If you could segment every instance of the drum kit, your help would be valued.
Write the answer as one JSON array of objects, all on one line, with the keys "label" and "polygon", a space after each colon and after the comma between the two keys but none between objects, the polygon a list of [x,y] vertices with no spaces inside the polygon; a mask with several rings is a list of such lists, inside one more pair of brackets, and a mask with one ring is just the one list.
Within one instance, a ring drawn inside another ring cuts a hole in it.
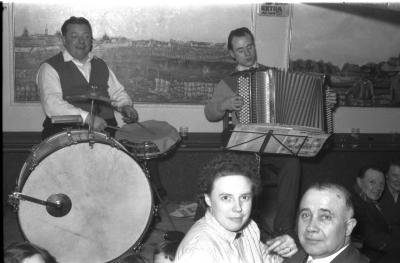
[{"label": "drum kit", "polygon": [[[176,129],[166,122],[156,121],[147,121],[140,123],[125,124],[122,128],[113,127],[117,131],[114,139],[106,133],[94,131],[90,124],[88,129],[74,129],[55,134],[34,147],[24,164],[17,180],[15,191],[9,195],[9,202],[18,214],[18,222],[24,236],[29,241],[47,249],[60,263],[115,262],[125,254],[135,252],[142,247],[142,240],[150,226],[152,218],[157,212],[157,207],[154,203],[153,193],[161,199],[151,180],[146,161],[168,155],[179,143],[181,139]],[[108,99],[92,93],[69,99],[90,99],[93,105],[95,101],[112,102]],[[76,116],[60,116],[53,119],[59,122],[67,123],[76,121]],[[167,213],[168,218],[174,229],[176,229]]]}]

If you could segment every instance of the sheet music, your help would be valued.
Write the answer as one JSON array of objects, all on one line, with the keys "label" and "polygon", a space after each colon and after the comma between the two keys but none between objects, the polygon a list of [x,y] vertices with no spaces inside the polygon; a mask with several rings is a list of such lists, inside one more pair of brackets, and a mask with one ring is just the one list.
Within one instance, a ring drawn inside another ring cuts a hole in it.
[{"label": "sheet music", "polygon": [[260,152],[265,140],[268,140],[263,153],[269,153],[300,156],[305,157],[312,157],[317,155],[330,135],[316,128],[300,126],[290,126],[262,123],[264,124],[237,124],[232,132],[232,134],[226,148],[232,150],[255,152]]}]

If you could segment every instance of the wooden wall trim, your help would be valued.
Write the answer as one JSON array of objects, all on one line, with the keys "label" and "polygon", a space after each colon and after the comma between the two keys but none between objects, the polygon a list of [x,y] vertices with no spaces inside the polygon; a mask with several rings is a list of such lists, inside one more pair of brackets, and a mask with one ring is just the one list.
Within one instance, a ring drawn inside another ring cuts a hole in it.
[{"label": "wooden wall trim", "polygon": [[[400,134],[395,133],[391,134],[333,134],[329,141],[327,148],[334,151],[400,151]],[[222,137],[220,133],[189,133],[188,139],[181,142],[177,148],[178,151],[219,151],[223,150]],[[3,152],[23,152],[30,151],[33,147],[41,142],[40,132],[3,132]]]}]

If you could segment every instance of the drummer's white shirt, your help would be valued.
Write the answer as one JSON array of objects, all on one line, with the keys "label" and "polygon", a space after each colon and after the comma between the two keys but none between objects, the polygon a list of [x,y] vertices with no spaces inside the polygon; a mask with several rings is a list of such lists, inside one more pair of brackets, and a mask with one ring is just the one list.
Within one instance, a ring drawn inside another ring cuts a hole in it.
[{"label": "drummer's white shirt", "polygon": [[[36,77],[36,81],[39,91],[42,107],[46,115],[50,117],[62,115],[81,115],[83,122],[90,113],[74,106],[63,99],[62,94],[62,90],[59,76],[56,70],[52,66],[47,63],[43,63],[39,69]],[[132,105],[134,104],[122,85],[118,80],[112,70],[107,66],[109,70],[108,91],[111,101],[113,99],[112,106],[119,108],[125,105]],[[76,66],[88,82],[90,77],[91,69],[91,60],[93,59],[93,55],[90,51],[87,61],[83,63],[73,58],[67,50],[63,50],[63,54],[64,62],[72,61]]]}]

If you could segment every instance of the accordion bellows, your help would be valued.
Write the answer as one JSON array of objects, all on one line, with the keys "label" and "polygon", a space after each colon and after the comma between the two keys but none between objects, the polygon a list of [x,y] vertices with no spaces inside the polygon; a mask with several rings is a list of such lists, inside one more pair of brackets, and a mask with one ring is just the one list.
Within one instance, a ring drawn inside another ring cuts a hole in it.
[{"label": "accordion bellows", "polygon": [[267,123],[296,126],[302,126],[316,128],[326,132],[333,132],[331,111],[325,105],[325,75],[315,73],[293,72],[275,69],[268,69],[260,71],[249,71],[243,72],[237,75],[237,92],[239,96],[243,97],[244,104],[237,117],[240,123],[244,124],[259,123]]}]

